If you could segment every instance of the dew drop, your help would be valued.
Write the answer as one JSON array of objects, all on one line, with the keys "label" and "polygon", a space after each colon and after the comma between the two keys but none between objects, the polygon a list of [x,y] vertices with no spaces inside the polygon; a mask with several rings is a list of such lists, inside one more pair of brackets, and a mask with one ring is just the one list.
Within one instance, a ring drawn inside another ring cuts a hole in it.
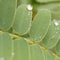
[{"label": "dew drop", "polygon": [[16,53],[12,52],[12,56],[16,55],[14,54]]},{"label": "dew drop", "polygon": [[27,9],[30,10],[34,9],[33,8],[30,4],[28,6],[27,4]]},{"label": "dew drop", "polygon": [[2,57],[0,57],[0,60],[4,60],[4,58]]},{"label": "dew drop", "polygon": [[54,20],[55,27],[56,26],[60,25],[58,24],[60,23],[56,20]]},{"label": "dew drop", "polygon": [[56,33],[58,33],[57,31]]}]

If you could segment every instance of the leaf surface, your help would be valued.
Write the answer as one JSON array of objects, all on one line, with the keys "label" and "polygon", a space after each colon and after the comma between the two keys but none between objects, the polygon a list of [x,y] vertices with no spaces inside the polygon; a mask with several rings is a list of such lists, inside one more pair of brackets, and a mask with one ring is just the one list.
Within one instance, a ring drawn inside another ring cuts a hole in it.
[{"label": "leaf surface", "polygon": [[58,42],[60,38],[60,21],[58,20],[53,20],[51,23],[51,24],[48,31],[46,35],[42,41],[44,47],[49,48],[49,49],[54,47],[54,45],[55,47]]},{"label": "leaf surface", "polygon": [[60,0],[35,0],[38,2],[43,3],[54,2],[60,2]]},{"label": "leaf surface", "polygon": [[27,43],[24,38],[20,38],[22,39],[18,39],[14,40],[14,55],[15,53],[13,60],[29,60],[29,48]]},{"label": "leaf surface", "polygon": [[12,25],[14,20],[14,17],[16,6],[17,1],[15,0],[0,0],[0,29],[4,30],[4,31],[9,29]]},{"label": "leaf surface", "polygon": [[39,45],[33,45],[35,46],[30,46],[30,50],[31,60],[44,60],[43,54],[41,48],[40,49]]},{"label": "leaf surface", "polygon": [[19,35],[24,35],[24,34],[28,33],[29,29],[30,30],[32,19],[32,12],[28,10],[27,5],[21,5],[17,8],[16,13],[15,20],[13,28],[14,28],[14,33],[21,34]]},{"label": "leaf surface", "polygon": [[0,60],[11,60],[12,58],[12,40],[8,33],[3,33],[1,34],[0,35]]},{"label": "leaf surface", "polygon": [[49,27],[49,25],[51,21],[51,14],[49,10],[45,9],[41,9],[37,14],[34,19],[32,25],[31,30],[30,28],[30,33],[29,34],[32,40],[35,41],[41,41],[43,39],[47,32]]},{"label": "leaf surface", "polygon": [[44,52],[44,60],[55,60],[53,55],[51,51],[47,50],[45,51]]}]

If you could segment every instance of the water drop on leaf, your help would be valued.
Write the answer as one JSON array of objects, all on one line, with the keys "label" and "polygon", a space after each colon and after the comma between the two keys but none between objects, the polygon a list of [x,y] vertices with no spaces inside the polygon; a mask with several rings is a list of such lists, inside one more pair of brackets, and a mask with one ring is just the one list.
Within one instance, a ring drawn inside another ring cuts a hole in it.
[{"label": "water drop on leaf", "polygon": [[32,10],[34,8],[29,4],[27,7],[28,10]]},{"label": "water drop on leaf", "polygon": [[12,56],[16,55],[14,54],[16,53],[12,52]]},{"label": "water drop on leaf", "polygon": [[57,25],[58,27],[59,23],[58,21],[54,19],[54,23],[56,27]]}]

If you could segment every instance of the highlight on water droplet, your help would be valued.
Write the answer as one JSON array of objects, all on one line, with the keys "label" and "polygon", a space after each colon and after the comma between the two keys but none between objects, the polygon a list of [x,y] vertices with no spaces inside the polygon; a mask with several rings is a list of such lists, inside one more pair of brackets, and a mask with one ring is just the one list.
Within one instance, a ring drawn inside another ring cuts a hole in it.
[{"label": "highlight on water droplet", "polygon": [[57,31],[56,33],[58,33]]},{"label": "highlight on water droplet", "polygon": [[54,19],[54,23],[56,27],[57,25],[58,27],[59,23],[58,21]]},{"label": "highlight on water droplet", "polygon": [[4,60],[4,58],[2,57],[0,57],[0,60]]},{"label": "highlight on water droplet", "polygon": [[27,9],[30,10],[34,9],[33,8],[30,4],[28,6],[27,4]]},{"label": "highlight on water droplet", "polygon": [[16,55],[14,54],[16,53],[12,52],[12,56]]}]

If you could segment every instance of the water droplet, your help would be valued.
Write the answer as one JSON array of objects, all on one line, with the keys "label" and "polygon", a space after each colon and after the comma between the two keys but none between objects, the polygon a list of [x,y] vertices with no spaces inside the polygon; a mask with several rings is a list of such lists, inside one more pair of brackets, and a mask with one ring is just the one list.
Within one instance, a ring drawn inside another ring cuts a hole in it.
[{"label": "water droplet", "polygon": [[57,31],[56,33],[58,33]]},{"label": "water droplet", "polygon": [[0,60],[4,60],[4,58],[2,57],[0,57]]},{"label": "water droplet", "polygon": [[34,8],[29,4],[27,7],[28,10],[32,10]]},{"label": "water droplet", "polygon": [[58,24],[60,23],[56,20],[54,20],[55,27],[56,26],[60,25]]},{"label": "water droplet", "polygon": [[16,53],[12,52],[12,56],[16,55],[14,54]]}]

